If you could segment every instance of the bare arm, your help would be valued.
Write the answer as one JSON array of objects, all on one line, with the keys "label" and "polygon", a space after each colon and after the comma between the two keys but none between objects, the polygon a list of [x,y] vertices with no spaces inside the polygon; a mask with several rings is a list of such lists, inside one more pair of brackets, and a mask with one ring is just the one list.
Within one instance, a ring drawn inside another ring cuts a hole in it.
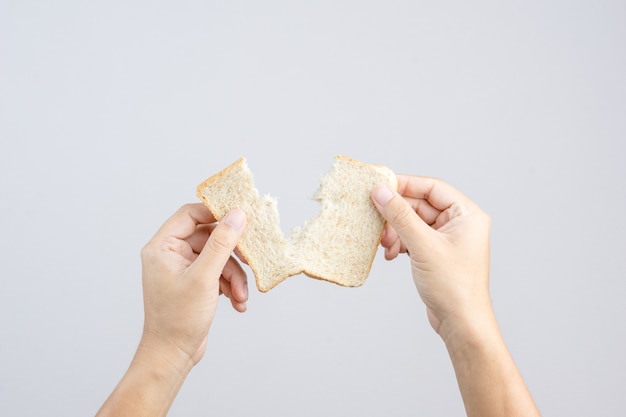
[{"label": "bare arm", "polygon": [[183,383],[193,366],[188,358],[178,352],[162,353],[140,345],[129,368],[110,396],[98,412],[97,417],[112,416],[165,416],[173,403]]},{"label": "bare arm", "polygon": [[401,253],[409,253],[413,278],[419,294],[426,306],[428,318],[434,330],[440,335],[446,346],[452,362],[467,413],[469,417],[510,416],[536,416],[540,415],[505,344],[495,318],[489,297],[489,246],[490,218],[477,205],[451,186],[438,179],[398,175],[398,193],[384,186],[378,187],[373,192],[374,203],[388,222],[382,241],[387,259],[394,259]]},{"label": "bare arm", "polygon": [[455,372],[466,410],[468,416],[536,416],[540,415],[518,369],[508,351],[493,314],[487,314],[483,317],[474,317],[471,322],[460,323],[454,328],[440,329],[440,333],[446,344]]},{"label": "bare arm", "polygon": [[245,215],[239,211],[230,212],[219,225],[215,224],[215,219],[202,204],[191,204],[183,207],[167,221],[142,250],[142,267],[145,319],[143,333],[140,344],[130,366],[120,382],[98,412],[97,417],[128,415],[136,416],[165,416],[190,371],[204,355],[208,333],[214,316],[220,292],[229,297],[234,308],[241,312],[246,311],[247,291],[247,280],[245,272],[231,255],[245,225]]}]

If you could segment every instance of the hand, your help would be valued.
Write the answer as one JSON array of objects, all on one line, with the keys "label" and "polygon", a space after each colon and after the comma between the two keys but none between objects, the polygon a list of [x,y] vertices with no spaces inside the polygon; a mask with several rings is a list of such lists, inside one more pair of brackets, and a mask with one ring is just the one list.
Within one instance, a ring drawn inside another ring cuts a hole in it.
[{"label": "hand", "polygon": [[372,193],[374,203],[388,223],[381,242],[385,250],[387,259],[393,259],[403,252],[409,253],[413,277],[418,291],[426,305],[430,323],[444,341],[453,364],[468,417],[513,416],[539,416],[539,412],[504,342],[491,307],[489,292],[489,243],[490,219],[478,206],[457,190],[439,179],[398,175],[398,192],[383,186],[376,187]]},{"label": "hand", "polygon": [[413,277],[419,294],[427,306],[428,318],[433,328],[444,337],[443,330],[448,331],[447,324],[468,320],[480,313],[490,311],[489,290],[489,243],[490,219],[478,206],[453,187],[440,180],[429,178],[398,175],[398,191],[394,192],[384,185],[374,188],[372,195],[375,204],[387,222],[381,243],[387,259],[394,259],[401,253],[409,252]]},{"label": "hand", "polygon": [[245,214],[239,210],[234,210],[227,214],[219,224],[203,204],[190,204],[182,207],[166,222],[142,250],[143,283],[145,318],[143,333],[140,344],[127,372],[98,412],[97,417],[125,415],[142,416],[165,416],[190,370],[199,362],[205,352],[208,333],[214,316],[220,293],[229,297],[234,308],[241,312],[245,311],[248,295],[246,274],[238,263],[231,255],[245,227]]},{"label": "hand", "polygon": [[208,208],[201,204],[190,204],[182,207],[166,222],[142,250],[143,281],[145,318],[142,346],[181,354],[195,365],[204,354],[208,332],[216,310],[219,294],[223,293],[230,298],[233,307],[240,312],[245,312],[248,294],[246,273],[231,255],[245,226],[245,214],[239,210],[234,210],[226,216],[218,226]]}]

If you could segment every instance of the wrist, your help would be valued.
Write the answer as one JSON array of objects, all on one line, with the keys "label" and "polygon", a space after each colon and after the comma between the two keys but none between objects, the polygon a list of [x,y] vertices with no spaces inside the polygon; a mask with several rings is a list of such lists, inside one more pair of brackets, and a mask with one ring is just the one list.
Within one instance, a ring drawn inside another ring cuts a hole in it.
[{"label": "wrist", "polygon": [[457,312],[442,320],[437,331],[447,348],[451,354],[460,349],[464,350],[473,346],[477,347],[481,345],[491,345],[495,342],[501,339],[500,331],[494,314],[490,304],[479,309],[474,309],[464,312]]},{"label": "wrist", "polygon": [[98,412],[98,417],[123,415],[144,416],[165,416],[167,413],[193,365],[189,357],[181,352],[176,353],[176,348],[161,346],[143,338],[126,373],[109,398]]},{"label": "wrist", "polygon": [[190,372],[194,365],[193,361],[189,355],[173,343],[154,339],[144,334],[139,344],[131,365],[135,365],[142,368],[151,369],[157,374],[156,376],[164,379],[173,378],[180,378],[184,379]]},{"label": "wrist", "polygon": [[443,323],[440,335],[444,341],[453,365],[468,416],[539,416],[539,413],[507,348],[492,310],[489,308],[480,312]]}]

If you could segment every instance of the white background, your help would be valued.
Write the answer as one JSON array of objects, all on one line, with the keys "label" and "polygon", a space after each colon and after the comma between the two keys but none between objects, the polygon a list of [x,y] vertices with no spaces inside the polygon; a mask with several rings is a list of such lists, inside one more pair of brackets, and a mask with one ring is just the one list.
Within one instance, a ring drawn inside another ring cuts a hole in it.
[{"label": "white background", "polygon": [[[93,416],[125,371],[139,339],[143,322],[139,250],[165,219],[183,203],[196,201],[195,185],[245,155],[260,191],[277,197],[285,234],[318,211],[310,197],[336,153],[388,166],[398,173],[443,177],[476,201],[492,216],[492,298],[505,338],[542,412],[547,416],[614,416],[623,414],[626,366],[626,260],[626,3],[619,1],[439,1],[68,1],[0,1],[0,409],[5,416]],[[406,256],[388,263],[379,252],[366,284],[354,290],[296,275],[264,295],[252,285],[248,312],[241,316],[220,302],[206,357],[191,373],[169,415],[173,416],[463,416],[463,408],[446,350],[428,323],[413,285]]]}]

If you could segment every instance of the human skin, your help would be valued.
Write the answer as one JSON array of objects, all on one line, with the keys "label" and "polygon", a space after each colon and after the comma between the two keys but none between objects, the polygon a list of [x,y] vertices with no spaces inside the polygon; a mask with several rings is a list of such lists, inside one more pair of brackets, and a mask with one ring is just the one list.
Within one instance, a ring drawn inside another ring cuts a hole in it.
[{"label": "human skin", "polygon": [[233,308],[240,312],[245,312],[248,295],[246,274],[238,263],[231,255],[245,227],[245,214],[239,210],[233,210],[218,224],[207,208],[200,204],[190,204],[182,207],[165,223],[142,250],[142,277],[145,313],[143,334],[135,355],[126,373],[98,412],[97,417],[126,415],[139,416],[165,416],[190,371],[201,359],[205,353],[207,337],[216,309],[219,297],[222,293],[230,298]]},{"label": "human skin", "polygon": [[[399,175],[397,192],[385,186],[376,187],[371,196],[387,223],[381,242],[388,260],[396,259],[400,253],[409,253],[412,275],[419,294],[426,305],[428,320],[447,346],[468,416],[540,416],[538,411],[500,333],[491,305],[489,293],[489,239],[490,219],[478,206],[458,191],[440,180]],[[166,222],[142,250],[142,269],[145,315],[144,329],[140,344],[128,370],[98,413],[97,417],[122,415],[145,416],[165,416],[189,372],[203,358],[209,331],[221,292],[230,298],[233,309],[244,312],[248,296],[246,275],[237,261],[231,256],[245,226],[245,215],[239,210],[232,211],[219,224],[202,204],[191,204],[183,207]]]},{"label": "human skin", "polygon": [[510,416],[540,416],[539,412],[515,363],[512,358],[500,332],[491,304],[489,290],[490,217],[472,201],[456,189],[443,181],[433,178],[398,175],[397,192],[384,185],[376,187],[372,193],[374,203],[387,222],[381,242],[388,260],[395,259],[401,253],[409,253],[412,275],[419,295],[425,304],[430,324],[443,340],[451,358],[467,414],[471,417]]}]

